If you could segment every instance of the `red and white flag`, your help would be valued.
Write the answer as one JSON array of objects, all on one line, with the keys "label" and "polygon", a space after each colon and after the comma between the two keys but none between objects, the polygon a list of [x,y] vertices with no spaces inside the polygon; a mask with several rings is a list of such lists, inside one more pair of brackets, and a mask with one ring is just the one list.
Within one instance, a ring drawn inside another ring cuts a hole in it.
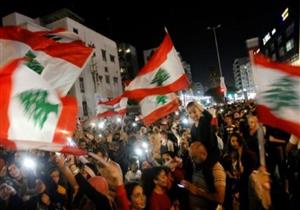
[{"label": "red and white flag", "polygon": [[87,47],[74,35],[62,30],[33,32],[27,30],[16,26],[9,26],[5,27],[0,27],[0,67],[13,59],[24,57],[28,59],[26,65],[31,69],[42,76],[47,81],[57,90],[59,94],[63,96],[66,95],[79,76],[82,71],[85,67],[93,53],[93,49]]},{"label": "red and white flag", "polygon": [[267,125],[281,129],[294,135],[300,137],[300,67],[284,64],[274,62],[260,54],[255,54],[253,57],[253,73],[257,94],[257,108],[260,121]]},{"label": "red and white flag", "polygon": [[151,58],[145,66],[140,70],[138,74],[130,83],[126,88],[124,95],[130,99],[140,100],[147,96],[152,95],[163,95],[168,93],[175,92],[185,89],[189,86],[189,82],[184,70],[183,66],[177,53],[175,49],[169,34],[166,34],[164,39],[160,46],[155,52]]},{"label": "red and white flag", "polygon": [[154,95],[145,97],[144,99],[139,102],[141,109],[142,121],[143,119],[144,124],[148,126],[160,119],[177,110],[178,110],[179,106],[179,102],[177,98],[176,94],[172,93],[165,95]]},{"label": "red and white flag", "polygon": [[73,147],[69,147],[69,139],[71,138],[76,127],[77,105],[75,99],[70,97],[59,98],[55,90],[46,81],[33,71],[27,67],[23,59],[16,59],[3,67],[0,71],[0,144],[6,148],[19,149],[38,149],[50,151],[68,152],[75,154],[81,154],[84,152]]},{"label": "red and white flag", "polygon": [[109,101],[103,102],[99,102],[98,107],[97,117],[100,118],[110,117],[118,115],[120,116],[124,116],[126,114],[127,108],[127,104],[128,98],[124,97],[121,95]]}]

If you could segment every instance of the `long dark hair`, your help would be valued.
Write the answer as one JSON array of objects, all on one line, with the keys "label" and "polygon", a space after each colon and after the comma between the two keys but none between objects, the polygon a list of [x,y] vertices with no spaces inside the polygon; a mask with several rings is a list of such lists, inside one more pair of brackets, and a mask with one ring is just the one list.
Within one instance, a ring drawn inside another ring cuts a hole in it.
[{"label": "long dark hair", "polygon": [[162,171],[163,171],[167,172],[165,168],[166,167],[154,167],[152,168],[146,169],[143,171],[141,179],[143,188],[146,196],[147,198],[150,197],[151,194],[155,186],[154,180],[157,179],[157,178],[161,172]]},{"label": "long dark hair", "polygon": [[131,200],[131,196],[134,190],[137,186],[142,186],[138,183],[136,182],[133,182],[126,184],[125,187],[128,199],[129,200]]}]

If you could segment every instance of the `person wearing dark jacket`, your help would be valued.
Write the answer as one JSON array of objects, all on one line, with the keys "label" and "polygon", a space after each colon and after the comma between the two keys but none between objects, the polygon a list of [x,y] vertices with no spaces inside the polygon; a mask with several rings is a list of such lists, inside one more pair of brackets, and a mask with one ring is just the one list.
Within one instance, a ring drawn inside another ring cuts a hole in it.
[{"label": "person wearing dark jacket", "polygon": [[82,191],[94,204],[96,209],[99,210],[112,210],[112,207],[108,198],[108,197],[100,193],[92,186],[90,184],[83,176],[80,172],[79,168],[75,167],[77,166],[72,164],[70,168],[79,186],[80,191]]},{"label": "person wearing dark jacket", "polygon": [[187,106],[187,111],[189,116],[194,122],[194,123],[191,130],[191,142],[199,141],[203,143],[211,153],[215,157],[211,157],[217,161],[219,158],[220,152],[218,148],[218,145],[216,136],[214,132],[213,133],[212,125],[213,119],[212,115],[199,104],[196,102],[190,102]]}]

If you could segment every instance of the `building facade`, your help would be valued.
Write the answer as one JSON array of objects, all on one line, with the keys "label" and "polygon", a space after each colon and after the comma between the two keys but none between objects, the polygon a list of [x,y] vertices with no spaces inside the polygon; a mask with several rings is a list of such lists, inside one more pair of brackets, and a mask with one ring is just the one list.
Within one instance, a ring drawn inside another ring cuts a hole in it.
[{"label": "building facade", "polygon": [[235,87],[238,89],[236,90],[251,92],[255,92],[255,89],[253,77],[251,66],[249,59],[250,58],[245,57],[243,58],[238,58],[234,60],[233,67],[233,71],[234,75]]},{"label": "building facade", "polygon": [[70,10],[61,10],[53,15],[49,15],[42,18],[33,19],[29,17],[16,13],[13,13],[7,16],[2,19],[3,25],[19,25],[31,31],[46,30],[58,28],[63,28],[68,31],[70,31],[78,35],[82,41],[86,43],[87,46],[94,48],[94,53],[90,61],[77,80],[71,89],[69,94],[76,97],[80,112],[79,113],[79,117],[83,119],[95,115],[98,101],[114,98],[122,93],[122,84],[119,63],[117,46],[116,42],[92,30],[81,23],[74,20],[65,16],[76,17]]},{"label": "building facade", "polygon": [[137,52],[135,47],[127,43],[123,43],[119,42],[117,43],[118,49],[118,53],[120,68],[120,70],[122,81],[131,80],[136,76],[139,69],[138,62]]},{"label": "building facade", "polygon": [[299,34],[300,26],[300,17],[299,13],[300,7],[300,1],[286,0],[283,5],[281,14],[278,14],[277,18],[274,22],[274,26],[266,31],[265,34],[260,37],[260,47],[258,51],[276,61],[282,62],[286,62],[297,65],[300,65],[300,56],[299,58],[300,50],[299,46],[300,32]]}]

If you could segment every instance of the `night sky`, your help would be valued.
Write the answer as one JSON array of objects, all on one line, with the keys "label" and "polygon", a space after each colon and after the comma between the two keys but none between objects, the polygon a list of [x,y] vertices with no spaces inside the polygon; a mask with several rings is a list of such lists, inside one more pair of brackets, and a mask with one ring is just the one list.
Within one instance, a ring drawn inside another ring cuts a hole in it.
[{"label": "night sky", "polygon": [[105,1],[99,1],[100,7],[94,5],[96,0],[69,1],[65,0],[33,1],[17,0],[1,0],[0,13],[1,17],[15,11],[34,18],[39,16],[43,16],[64,7],[68,8],[80,16],[85,19],[85,25],[106,36],[112,39],[127,42],[136,47],[139,53],[146,49],[157,47],[164,37],[164,26],[166,26],[173,40],[175,47],[181,54],[184,60],[191,64],[193,80],[200,81],[203,85],[208,86],[212,85],[208,82],[208,70],[212,67],[217,66],[217,62],[216,51],[212,31],[206,30],[207,26],[222,25],[217,31],[221,61],[226,83],[233,83],[232,64],[234,59],[240,57],[247,56],[245,44],[245,40],[259,35],[260,36],[271,30],[273,25],[280,16],[284,6],[284,0],[268,0],[234,1],[209,0],[210,4],[205,1],[198,1],[200,5],[191,4],[187,0],[176,3],[162,4],[163,1],[143,1],[143,6],[142,3],[133,5],[133,3],[127,4],[124,0],[122,4],[114,1],[110,4],[102,3]]}]

